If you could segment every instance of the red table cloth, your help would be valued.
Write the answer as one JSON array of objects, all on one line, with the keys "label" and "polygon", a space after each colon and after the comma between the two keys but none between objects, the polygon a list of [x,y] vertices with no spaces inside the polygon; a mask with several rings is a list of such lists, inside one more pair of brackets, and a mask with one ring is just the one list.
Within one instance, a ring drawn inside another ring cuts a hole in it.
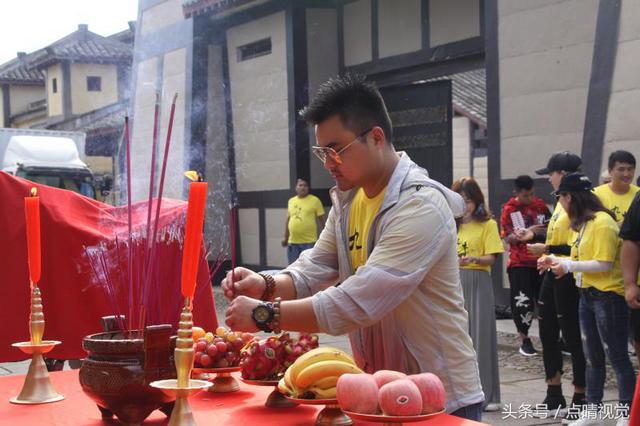
[{"label": "red table cloth", "polygon": [[[277,409],[264,407],[264,402],[274,388],[248,385],[240,382],[240,391],[226,394],[215,394],[204,391],[190,399],[190,404],[193,410],[195,419],[198,425],[268,426],[295,425],[313,425],[317,414],[322,407],[304,406]],[[77,370],[50,373],[51,381],[56,391],[64,396],[64,400],[56,403],[26,406],[10,404],[9,399],[19,393],[25,376],[10,376],[0,378],[0,423],[5,424],[66,426],[96,426],[116,423],[104,423],[96,406],[82,391],[79,383]],[[416,425],[437,426],[480,426],[485,424],[443,414],[428,421],[412,423]],[[168,420],[160,411],[155,411],[143,424],[148,425],[166,425]],[[373,425],[377,423],[355,422],[356,425]]]},{"label": "red table cloth", "polygon": [[[29,340],[29,327],[30,297],[25,226],[24,198],[33,186],[37,187],[41,211],[42,277],[40,282],[46,326],[43,339],[63,341],[48,356],[59,359],[78,359],[87,356],[81,345],[83,336],[103,331],[100,325],[100,317],[116,314],[112,299],[96,281],[95,272],[86,255],[86,247],[114,246],[115,238],[119,238],[118,248],[128,241],[127,208],[108,205],[69,191],[38,184],[0,172],[0,269],[2,289],[0,300],[0,322],[3,326],[0,335],[0,362],[23,360],[26,356],[10,344]],[[183,233],[186,205],[185,201],[162,199],[157,236],[167,243],[157,244],[165,262],[160,262],[151,278],[147,306],[150,316],[160,317],[162,323],[177,324],[182,300],[180,293],[180,272],[182,244],[176,234]],[[206,261],[202,258],[199,268],[198,283],[194,305],[194,323],[208,330],[214,330],[218,325]],[[125,296],[128,289],[122,287],[122,283],[128,283],[127,249],[121,248],[111,274],[115,289],[120,291],[120,308],[126,306]],[[132,205],[133,227],[138,242],[145,241],[147,217],[147,201]],[[145,280],[140,273],[133,280]]]}]

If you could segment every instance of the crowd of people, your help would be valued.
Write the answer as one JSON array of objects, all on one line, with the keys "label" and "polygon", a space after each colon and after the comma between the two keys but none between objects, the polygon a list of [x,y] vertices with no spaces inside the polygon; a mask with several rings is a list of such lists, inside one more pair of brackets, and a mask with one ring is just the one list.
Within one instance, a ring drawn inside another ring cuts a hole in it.
[{"label": "crowd of people", "polygon": [[[493,295],[489,269],[496,257],[506,247],[510,254],[507,265],[513,320],[522,341],[519,351],[523,356],[535,356],[537,352],[528,336],[528,331],[537,311],[547,393],[542,405],[550,411],[568,407],[562,391],[563,350],[571,354],[574,392],[563,422],[577,426],[599,425],[603,420],[589,411],[602,409],[607,357],[615,372],[619,402],[615,409],[620,413],[618,425],[628,424],[626,416],[633,398],[636,379],[628,351],[628,342],[633,341],[637,350],[640,338],[640,290],[638,286],[638,268],[640,264],[640,188],[632,184],[637,161],[631,153],[622,150],[611,153],[608,163],[608,180],[595,188],[588,177],[580,172],[581,158],[570,152],[558,152],[549,159],[547,166],[535,172],[549,177],[557,202],[551,214],[544,201],[534,195],[534,180],[529,176],[520,176],[514,180],[514,196],[503,205],[499,227],[488,210],[478,184],[471,178],[458,179],[452,188],[462,195],[466,204],[465,213],[458,225],[458,252],[465,306],[469,314],[470,333],[477,353],[481,380],[486,399],[485,410],[499,409],[500,400]],[[504,244],[499,241],[499,228]]]},{"label": "crowd of people", "polygon": [[[224,320],[233,330],[277,332],[281,330],[348,334],[355,361],[367,373],[385,369],[407,373],[436,372],[447,391],[447,413],[469,419],[481,421],[482,411],[501,410],[494,302],[491,269],[500,253],[509,252],[508,270],[513,318],[521,339],[520,354],[533,357],[537,353],[529,337],[529,328],[538,314],[548,394],[544,402],[550,410],[567,406],[561,388],[563,366],[562,349],[572,352],[574,393],[566,420],[581,426],[592,424],[582,408],[602,404],[606,356],[616,371],[621,407],[630,407],[636,380],[627,349],[629,307],[640,309],[640,292],[636,284],[640,259],[640,201],[631,182],[635,169],[635,158],[624,150],[613,153],[609,162],[610,182],[593,190],[590,180],[580,172],[581,158],[568,152],[554,154],[539,174],[548,176],[558,202],[552,212],[534,192],[534,180],[527,175],[516,178],[513,198],[505,203],[499,222],[495,220],[475,179],[459,178],[450,189],[429,178],[428,172],[393,147],[393,126],[379,90],[360,76],[344,75],[325,82],[300,116],[314,128],[317,145],[311,149],[337,184],[329,193],[332,205],[317,241],[299,255],[291,249],[293,263],[275,274],[257,273],[241,267],[229,272],[221,284],[229,303]],[[308,196],[308,186],[291,200],[287,222],[290,229],[297,210],[291,206]],[[307,223],[314,228],[323,211],[309,201]],[[632,311],[631,336],[638,335],[640,311]],[[312,242],[292,239],[289,232],[282,245]],[[627,417],[621,416],[617,425],[626,425]]]}]

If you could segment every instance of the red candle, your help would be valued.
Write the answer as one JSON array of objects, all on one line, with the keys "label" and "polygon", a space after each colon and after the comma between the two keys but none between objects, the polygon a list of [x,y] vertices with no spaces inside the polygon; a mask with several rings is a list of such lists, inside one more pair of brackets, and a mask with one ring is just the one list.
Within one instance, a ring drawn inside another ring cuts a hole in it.
[{"label": "red candle", "polygon": [[189,192],[185,234],[183,250],[181,290],[183,296],[192,299],[195,291],[199,259],[201,251],[202,233],[208,184],[205,182],[191,182],[189,188]]},{"label": "red candle", "polygon": [[31,197],[25,197],[25,207],[26,229],[28,257],[28,261],[30,280],[30,286],[38,283],[41,277],[41,250],[40,227],[40,211],[39,198],[37,195],[37,190],[35,187],[31,189]]}]

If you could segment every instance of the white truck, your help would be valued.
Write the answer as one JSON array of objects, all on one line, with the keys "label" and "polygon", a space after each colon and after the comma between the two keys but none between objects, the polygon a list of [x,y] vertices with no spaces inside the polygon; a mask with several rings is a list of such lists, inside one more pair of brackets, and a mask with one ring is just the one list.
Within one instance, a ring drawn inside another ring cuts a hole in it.
[{"label": "white truck", "polygon": [[35,182],[59,188],[71,190],[91,198],[96,198],[96,191],[93,173],[80,157],[84,152],[84,145],[85,137],[84,133],[31,129],[12,129],[0,128],[0,162],[1,170],[16,176],[25,178]]}]

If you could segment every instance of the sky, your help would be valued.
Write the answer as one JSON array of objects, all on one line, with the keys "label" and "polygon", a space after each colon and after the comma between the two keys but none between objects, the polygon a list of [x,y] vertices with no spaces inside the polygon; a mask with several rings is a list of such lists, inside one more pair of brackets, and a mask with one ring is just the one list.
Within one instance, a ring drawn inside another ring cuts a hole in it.
[{"label": "sky", "polygon": [[88,24],[90,31],[105,36],[127,29],[129,21],[136,21],[138,0],[25,0],[11,1],[5,0],[0,2],[0,65],[16,57],[16,52],[23,51],[29,53],[44,47],[77,30],[78,24]]}]

